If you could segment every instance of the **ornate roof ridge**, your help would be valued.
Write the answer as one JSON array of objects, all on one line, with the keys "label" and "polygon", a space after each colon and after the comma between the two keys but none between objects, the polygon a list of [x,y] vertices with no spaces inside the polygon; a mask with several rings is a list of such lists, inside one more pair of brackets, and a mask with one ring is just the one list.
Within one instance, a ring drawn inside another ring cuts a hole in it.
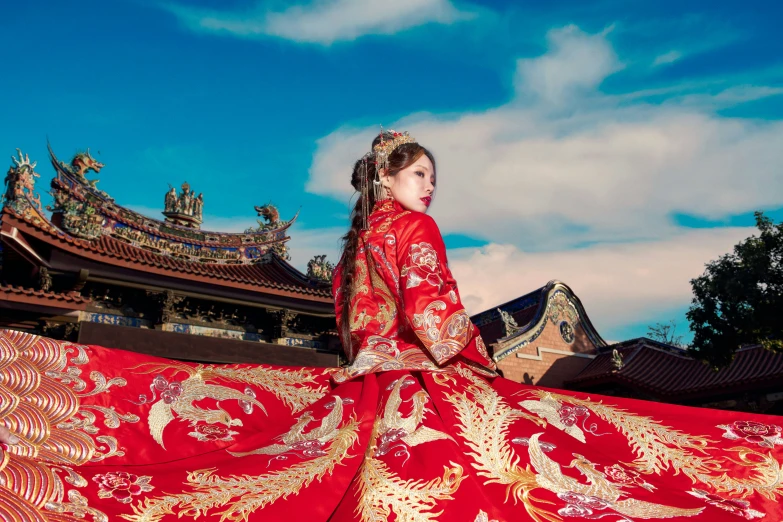
[{"label": "ornate roof ridge", "polygon": [[[291,292],[299,294],[311,294],[323,297],[331,297],[331,292],[311,284],[304,284],[300,287],[265,279],[251,279],[231,273],[216,272],[209,269],[221,267],[249,270],[261,270],[264,264],[268,264],[267,259],[276,258],[275,264],[282,268],[284,264],[296,270],[277,255],[271,253],[261,263],[238,265],[220,265],[188,262],[179,260],[173,260],[188,265],[182,269],[166,266],[168,257],[125,243],[126,248],[131,248],[152,257],[152,259],[145,259],[144,255],[131,258],[118,252],[105,249],[100,245],[106,241],[91,241],[72,236],[63,232],[50,223],[45,223],[43,227],[38,223],[32,223],[11,209],[5,209],[12,216],[40,233],[46,234],[55,240],[67,245],[73,245],[84,251],[89,251],[99,255],[131,262],[145,266],[151,266],[185,274],[198,275],[220,280]],[[114,237],[108,236],[108,241],[119,242]]]},{"label": "ornate roof ridge", "polygon": [[514,353],[536,339],[544,329],[552,305],[551,301],[561,294],[563,299],[572,306],[588,338],[598,348],[603,348],[607,344],[596,330],[589,318],[581,301],[569,286],[558,280],[551,280],[541,288],[517,299],[539,296],[535,316],[525,325],[519,328],[512,334],[501,338],[496,341],[494,358],[496,362]]},{"label": "ornate roof ridge", "polygon": [[153,218],[119,204],[105,192],[97,188],[98,180],[88,180],[85,174],[91,170],[98,172],[104,167],[87,152],[77,154],[69,165],[59,160],[49,144],[49,156],[56,173],[51,183],[54,205],[48,209],[53,212],[51,221],[71,235],[93,241],[102,236],[108,235],[139,248],[187,262],[229,264],[256,264],[267,252],[274,251],[283,258],[288,256],[286,243],[290,238],[286,232],[298,217],[299,212],[290,220],[282,221],[276,208],[270,204],[254,208],[267,222],[258,221],[258,228],[249,228],[242,232],[221,232],[200,230],[203,207],[203,194],[196,196],[189,184],[183,183],[181,195],[172,186],[165,197],[164,220]]},{"label": "ornate roof ridge", "polygon": [[[59,175],[52,180],[53,184],[58,183],[59,187],[83,202],[91,203],[82,191],[86,191],[92,196],[101,200],[109,208],[100,208],[105,212],[111,212],[118,220],[141,227],[154,228],[144,223],[146,221],[154,225],[162,226],[186,233],[196,233],[205,236],[217,236],[238,237],[262,234],[278,234],[290,228],[295,222],[299,215],[299,211],[288,221],[280,221],[275,225],[251,232],[226,232],[206,230],[195,230],[185,226],[148,216],[117,203],[106,193],[92,186],[84,184],[70,172],[63,167],[64,163],[58,160],[50,148],[52,164]],[[173,239],[200,241],[204,243],[215,243],[219,241],[200,240],[178,236],[159,230],[159,234],[165,234]],[[136,219],[130,219],[121,213],[126,213]],[[283,239],[276,239],[271,242],[281,241]],[[65,180],[71,182],[66,184]],[[255,207],[259,209],[264,207]]]}]

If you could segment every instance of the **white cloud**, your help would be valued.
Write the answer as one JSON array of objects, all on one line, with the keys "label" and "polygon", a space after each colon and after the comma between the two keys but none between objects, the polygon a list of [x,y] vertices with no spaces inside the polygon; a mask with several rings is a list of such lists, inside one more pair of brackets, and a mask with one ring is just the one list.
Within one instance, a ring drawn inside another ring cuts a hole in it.
[{"label": "white cloud", "polygon": [[701,93],[696,93],[688,94],[673,100],[669,103],[684,106],[695,106],[700,107],[708,103],[712,105],[716,108],[723,108],[782,94],[783,94],[783,88],[777,87],[746,85],[737,85],[725,89],[713,95]]},{"label": "white cloud", "polygon": [[[603,95],[597,88],[603,77],[620,66],[604,35],[586,35],[574,27],[552,31],[549,52],[539,58],[522,60],[517,78],[524,78],[529,86],[521,85],[517,99],[495,109],[452,116],[410,115],[394,125],[409,130],[434,152],[438,161],[439,182],[432,213],[445,233],[461,233],[530,250],[555,250],[591,242],[617,242],[666,238],[678,232],[670,216],[682,212],[712,219],[783,204],[783,147],[783,122],[720,117],[714,110],[749,99],[777,94],[778,89],[765,87],[731,87],[714,96],[671,97],[664,105],[629,104],[622,96]],[[346,168],[367,149],[376,129],[344,127],[319,140],[306,190],[347,201],[352,192]],[[578,64],[581,74],[571,75],[567,71]],[[592,51],[563,51],[581,46]]]},{"label": "white cloud", "polygon": [[[783,122],[722,117],[717,110],[751,100],[780,94],[780,88],[727,84],[721,93],[706,94],[696,86],[664,88],[652,93],[604,94],[598,89],[604,79],[622,66],[604,34],[587,35],[573,26],[549,33],[550,50],[541,57],[519,60],[516,76],[516,97],[508,103],[488,110],[448,115],[414,114],[393,123],[395,128],[408,130],[436,154],[439,179],[432,212],[443,233],[462,233],[492,242],[485,249],[468,249],[452,252],[452,266],[469,310],[475,313],[524,294],[556,277],[574,287],[600,331],[634,323],[686,306],[691,296],[689,280],[702,272],[705,263],[730,250],[737,241],[753,233],[747,229],[682,230],[671,218],[677,212],[715,219],[783,204]],[[306,190],[347,202],[353,193],[347,170],[368,148],[377,128],[344,126],[318,141]],[[643,103],[648,96],[668,96],[664,104]]]},{"label": "white cloud", "polygon": [[342,227],[337,227],[322,229],[310,229],[300,228],[294,225],[289,234],[292,238],[288,244],[291,264],[301,271],[306,272],[307,263],[316,255],[327,255],[326,260],[334,264],[339,260],[339,256],[342,236],[346,233],[347,229]]},{"label": "white cloud", "polygon": [[506,302],[543,285],[548,281],[558,279],[568,284],[582,301],[592,321],[600,333],[687,305],[692,295],[689,280],[703,273],[705,263],[731,250],[734,244],[754,233],[754,228],[723,228],[719,229],[695,229],[681,232],[666,240],[625,244],[600,245],[578,250],[530,253],[511,245],[491,245],[478,249],[462,249],[451,252],[450,266],[459,284],[461,296],[470,314],[474,314]]},{"label": "white cloud", "polygon": [[473,17],[471,13],[457,9],[449,0],[398,0],[391,2],[384,0],[314,0],[309,3],[290,6],[280,12],[267,9],[261,1],[253,8],[238,12],[210,10],[174,4],[162,6],[173,13],[188,27],[199,32],[225,32],[238,37],[249,38],[272,36],[300,42],[328,45],[338,41],[350,41],[366,35],[387,35],[430,23],[449,24]]},{"label": "white cloud", "polygon": [[520,94],[534,94],[537,102],[561,104],[585,92],[592,91],[602,83],[605,78],[623,68],[606,36],[609,30],[593,35],[586,34],[573,25],[551,31],[546,35],[550,51],[545,56],[531,59],[518,59],[515,86]]},{"label": "white cloud", "polygon": [[673,63],[678,60],[682,57],[682,53],[678,51],[674,50],[669,52],[662,54],[656,57],[653,62],[653,66],[656,66]]}]

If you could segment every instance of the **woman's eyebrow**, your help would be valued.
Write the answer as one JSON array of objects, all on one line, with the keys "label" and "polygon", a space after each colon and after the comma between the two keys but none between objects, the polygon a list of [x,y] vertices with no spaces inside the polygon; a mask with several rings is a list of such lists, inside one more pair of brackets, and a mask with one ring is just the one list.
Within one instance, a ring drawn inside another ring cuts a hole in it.
[{"label": "woman's eyebrow", "polygon": [[416,164],[413,166],[424,169],[425,170],[429,170],[428,167],[422,164]]}]

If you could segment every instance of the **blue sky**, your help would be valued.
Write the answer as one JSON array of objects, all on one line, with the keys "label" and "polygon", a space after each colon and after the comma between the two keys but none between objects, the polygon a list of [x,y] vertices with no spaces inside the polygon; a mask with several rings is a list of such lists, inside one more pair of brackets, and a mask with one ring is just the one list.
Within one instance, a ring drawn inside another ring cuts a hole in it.
[{"label": "blue sky", "polygon": [[451,250],[451,264],[470,312],[477,312],[527,292],[556,278],[574,287],[602,335],[615,341],[644,334],[648,323],[676,318],[686,330],[683,314],[691,297],[688,280],[702,272],[703,266],[752,232],[752,211],[762,209],[783,220],[783,120],[783,40],[776,34],[783,10],[778,2],[570,1],[556,2],[412,0],[320,0],[310,3],[244,0],[159,2],[151,0],[54,2],[35,0],[4,5],[0,50],[5,72],[0,87],[3,121],[0,140],[9,156],[17,146],[39,163],[41,194],[52,174],[46,160],[46,137],[63,160],[87,146],[105,165],[99,185],[120,203],[156,215],[168,185],[187,181],[204,196],[207,228],[239,231],[254,222],[253,206],[272,200],[285,218],[302,209],[291,243],[294,264],[302,269],[312,255],[326,252],[333,261],[348,212],[350,166],[365,150],[379,124],[405,128],[434,151],[439,162],[439,191],[432,209]]}]

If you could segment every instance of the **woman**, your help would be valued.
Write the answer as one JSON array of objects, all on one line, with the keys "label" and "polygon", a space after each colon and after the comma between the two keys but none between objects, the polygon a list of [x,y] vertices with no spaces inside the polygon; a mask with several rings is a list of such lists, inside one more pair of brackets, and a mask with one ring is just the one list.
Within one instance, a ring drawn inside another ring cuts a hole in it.
[{"label": "woman", "polygon": [[458,521],[599,519],[615,520],[684,519],[697,520],[780,519],[782,440],[775,418],[560,392],[521,385],[495,376],[495,367],[461,303],[438,229],[426,213],[434,196],[437,176],[434,157],[404,132],[378,135],[370,152],[356,163],[351,184],[360,192],[334,280],[337,322],[350,364],[331,370],[240,365],[194,365],[96,347],[76,346],[12,332],[0,333],[0,371],[1,418],[22,438],[0,457],[0,520],[110,520],[152,521],[202,517],[208,520]]}]

